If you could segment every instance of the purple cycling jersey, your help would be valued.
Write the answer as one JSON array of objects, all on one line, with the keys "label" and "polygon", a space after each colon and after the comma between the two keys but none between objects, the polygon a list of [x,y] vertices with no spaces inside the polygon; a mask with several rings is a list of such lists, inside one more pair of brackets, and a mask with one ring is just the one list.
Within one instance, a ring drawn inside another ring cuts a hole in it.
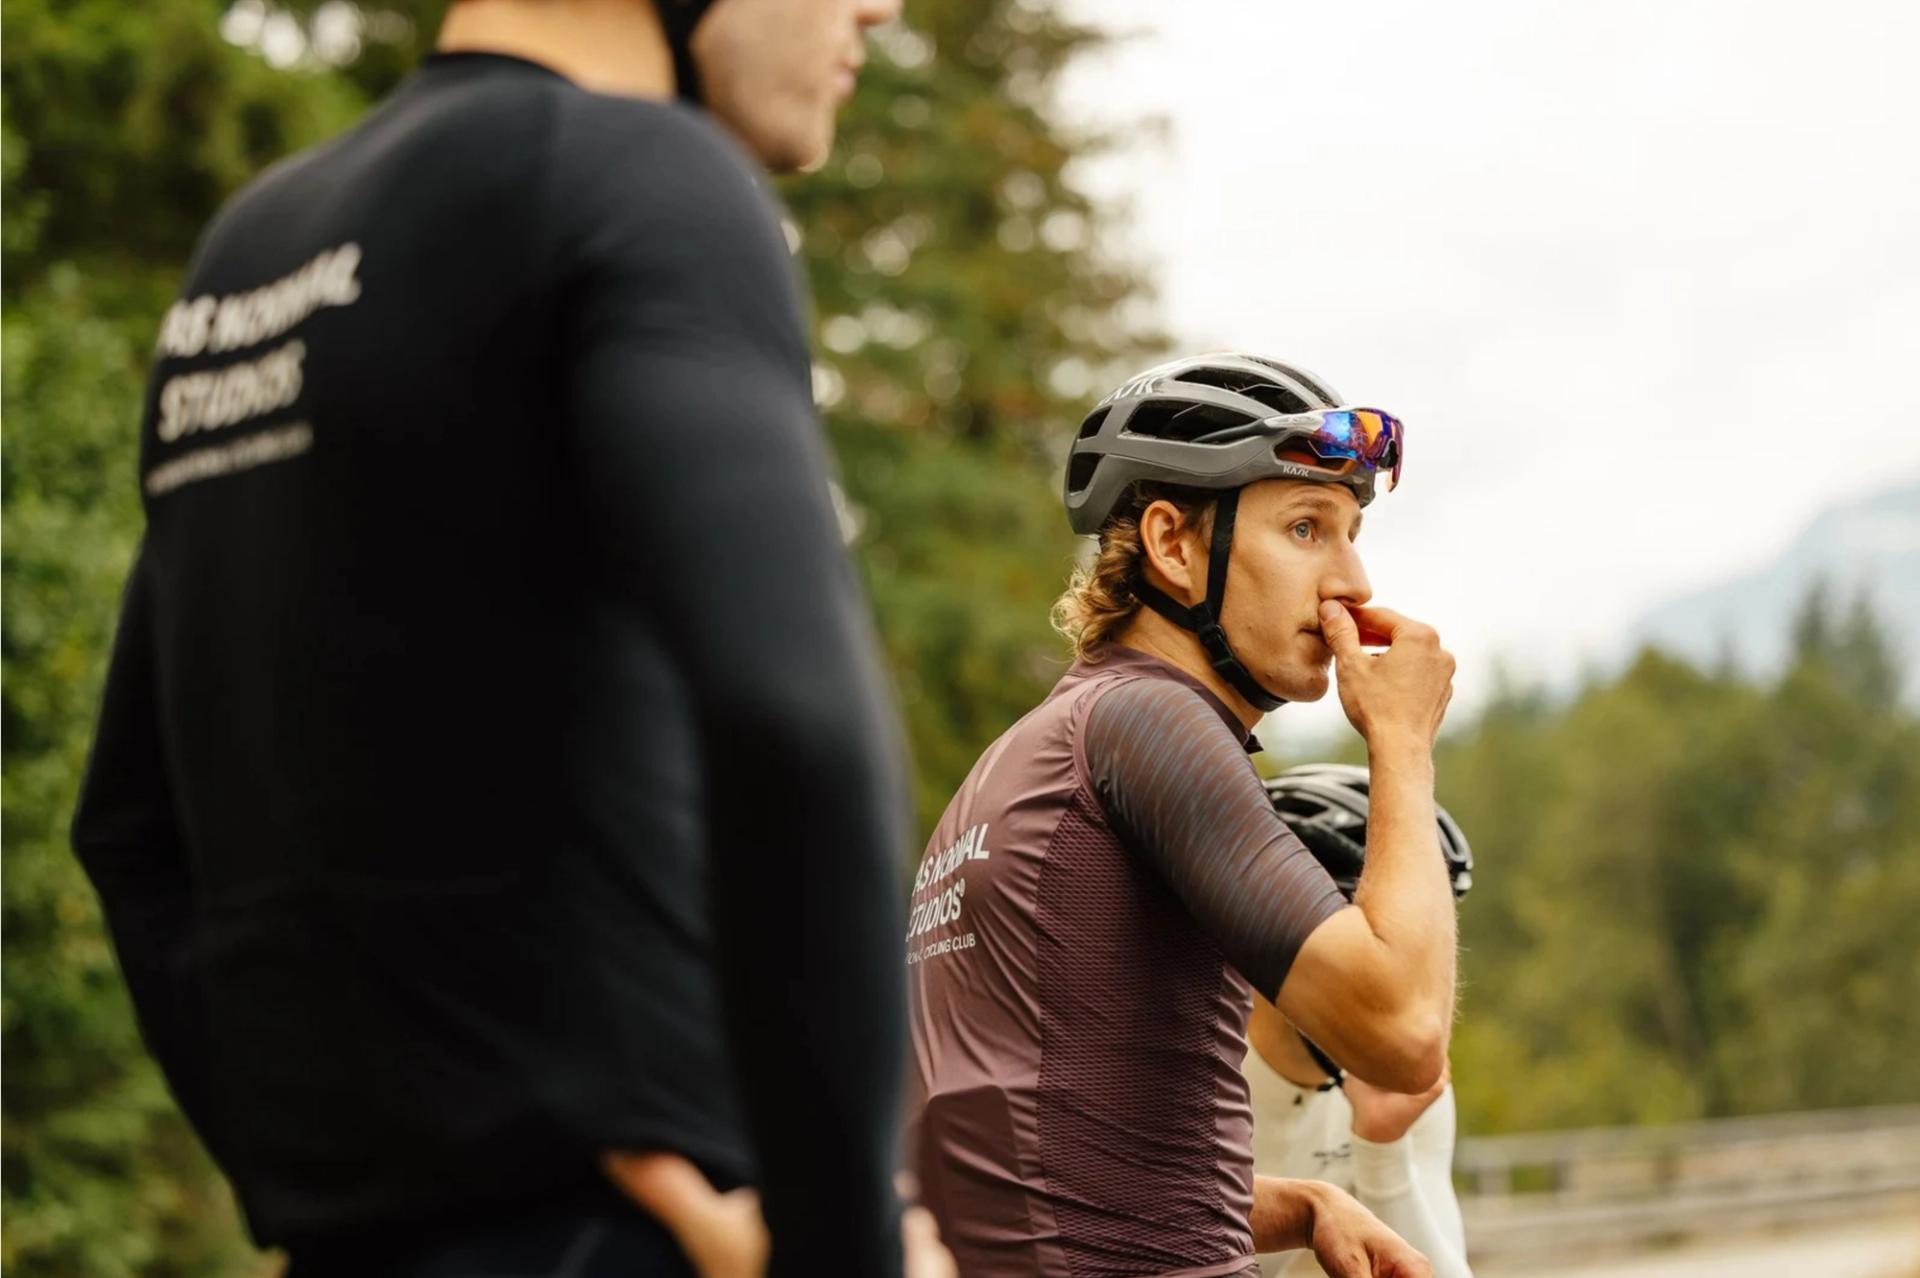
[{"label": "purple cycling jersey", "polygon": [[1194,678],[1149,655],[1117,646],[1073,666],[1043,703],[1003,735],[980,759],[937,826],[915,882],[907,939],[914,1077],[914,1139],[922,1192],[968,1278],[1021,1274],[1060,1278],[1153,1275],[1205,1278],[1254,1272],[1248,1217],[1252,1182],[1250,1109],[1241,1064],[1250,984],[1272,996],[1310,932],[1345,904],[1329,877],[1273,812],[1246,753],[1248,737],[1230,709]]}]

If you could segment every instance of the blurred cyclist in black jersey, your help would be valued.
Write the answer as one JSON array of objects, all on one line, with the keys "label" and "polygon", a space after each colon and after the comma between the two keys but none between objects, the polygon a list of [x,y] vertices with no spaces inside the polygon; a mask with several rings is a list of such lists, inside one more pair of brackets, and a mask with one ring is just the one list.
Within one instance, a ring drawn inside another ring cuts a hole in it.
[{"label": "blurred cyclist in black jersey", "polygon": [[[903,1267],[895,1126],[902,1047],[897,854],[906,823],[897,744],[864,605],[839,541],[811,396],[800,288],[761,173],[821,159],[873,25],[894,15],[894,0],[455,0],[434,54],[354,131],[277,166],[231,200],[205,233],[159,336],[140,439],[147,530],[127,590],[74,843],[98,890],[147,1043],[236,1192],[255,1239],[288,1249],[292,1275],[643,1275],[760,1267],[762,1208],[776,1274],[896,1275]],[[766,753],[791,760],[744,801],[721,779]],[[908,1216],[908,1261],[942,1262],[921,1218]]]}]

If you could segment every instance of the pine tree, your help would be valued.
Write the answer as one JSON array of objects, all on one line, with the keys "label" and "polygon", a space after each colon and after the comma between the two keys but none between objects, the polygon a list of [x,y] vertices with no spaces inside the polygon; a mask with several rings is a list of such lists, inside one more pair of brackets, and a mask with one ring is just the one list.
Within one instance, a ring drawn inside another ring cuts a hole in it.
[{"label": "pine tree", "polygon": [[981,749],[1039,698],[1063,669],[1065,650],[1045,619],[1066,580],[1074,550],[1057,490],[1066,446],[1094,388],[1159,348],[1144,281],[1102,250],[1111,218],[1071,186],[1069,162],[1105,140],[1070,136],[1046,112],[1047,87],[1063,65],[1099,42],[1098,34],[1063,21],[1050,3],[931,0],[907,5],[906,21],[882,33],[827,168],[786,186],[817,306],[817,391],[841,459],[861,557],[910,729],[923,829],[929,828]]}]

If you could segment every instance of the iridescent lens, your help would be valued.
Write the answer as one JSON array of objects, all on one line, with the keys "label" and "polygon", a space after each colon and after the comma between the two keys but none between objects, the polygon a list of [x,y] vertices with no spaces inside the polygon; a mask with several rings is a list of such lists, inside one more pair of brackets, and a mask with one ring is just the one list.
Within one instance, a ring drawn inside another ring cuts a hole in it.
[{"label": "iridescent lens", "polygon": [[1361,409],[1353,411],[1350,415],[1364,440],[1367,456],[1377,459],[1381,451],[1383,437],[1388,433],[1388,420],[1385,415],[1374,410]]},{"label": "iridescent lens", "polygon": [[1324,412],[1315,440],[1316,450],[1327,456],[1349,456],[1364,460],[1370,466],[1378,466],[1396,452],[1400,433],[1400,423],[1389,415],[1370,409],[1343,409]]}]

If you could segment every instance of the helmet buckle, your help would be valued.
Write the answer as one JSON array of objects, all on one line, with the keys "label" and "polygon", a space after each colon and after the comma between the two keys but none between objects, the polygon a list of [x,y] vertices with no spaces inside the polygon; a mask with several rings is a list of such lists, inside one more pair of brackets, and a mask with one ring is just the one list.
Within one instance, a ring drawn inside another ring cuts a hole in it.
[{"label": "helmet buckle", "polygon": [[1197,628],[1196,634],[1213,668],[1225,676],[1229,673],[1229,667],[1238,667],[1238,661],[1232,650],[1222,625],[1210,617],[1205,623]]}]

